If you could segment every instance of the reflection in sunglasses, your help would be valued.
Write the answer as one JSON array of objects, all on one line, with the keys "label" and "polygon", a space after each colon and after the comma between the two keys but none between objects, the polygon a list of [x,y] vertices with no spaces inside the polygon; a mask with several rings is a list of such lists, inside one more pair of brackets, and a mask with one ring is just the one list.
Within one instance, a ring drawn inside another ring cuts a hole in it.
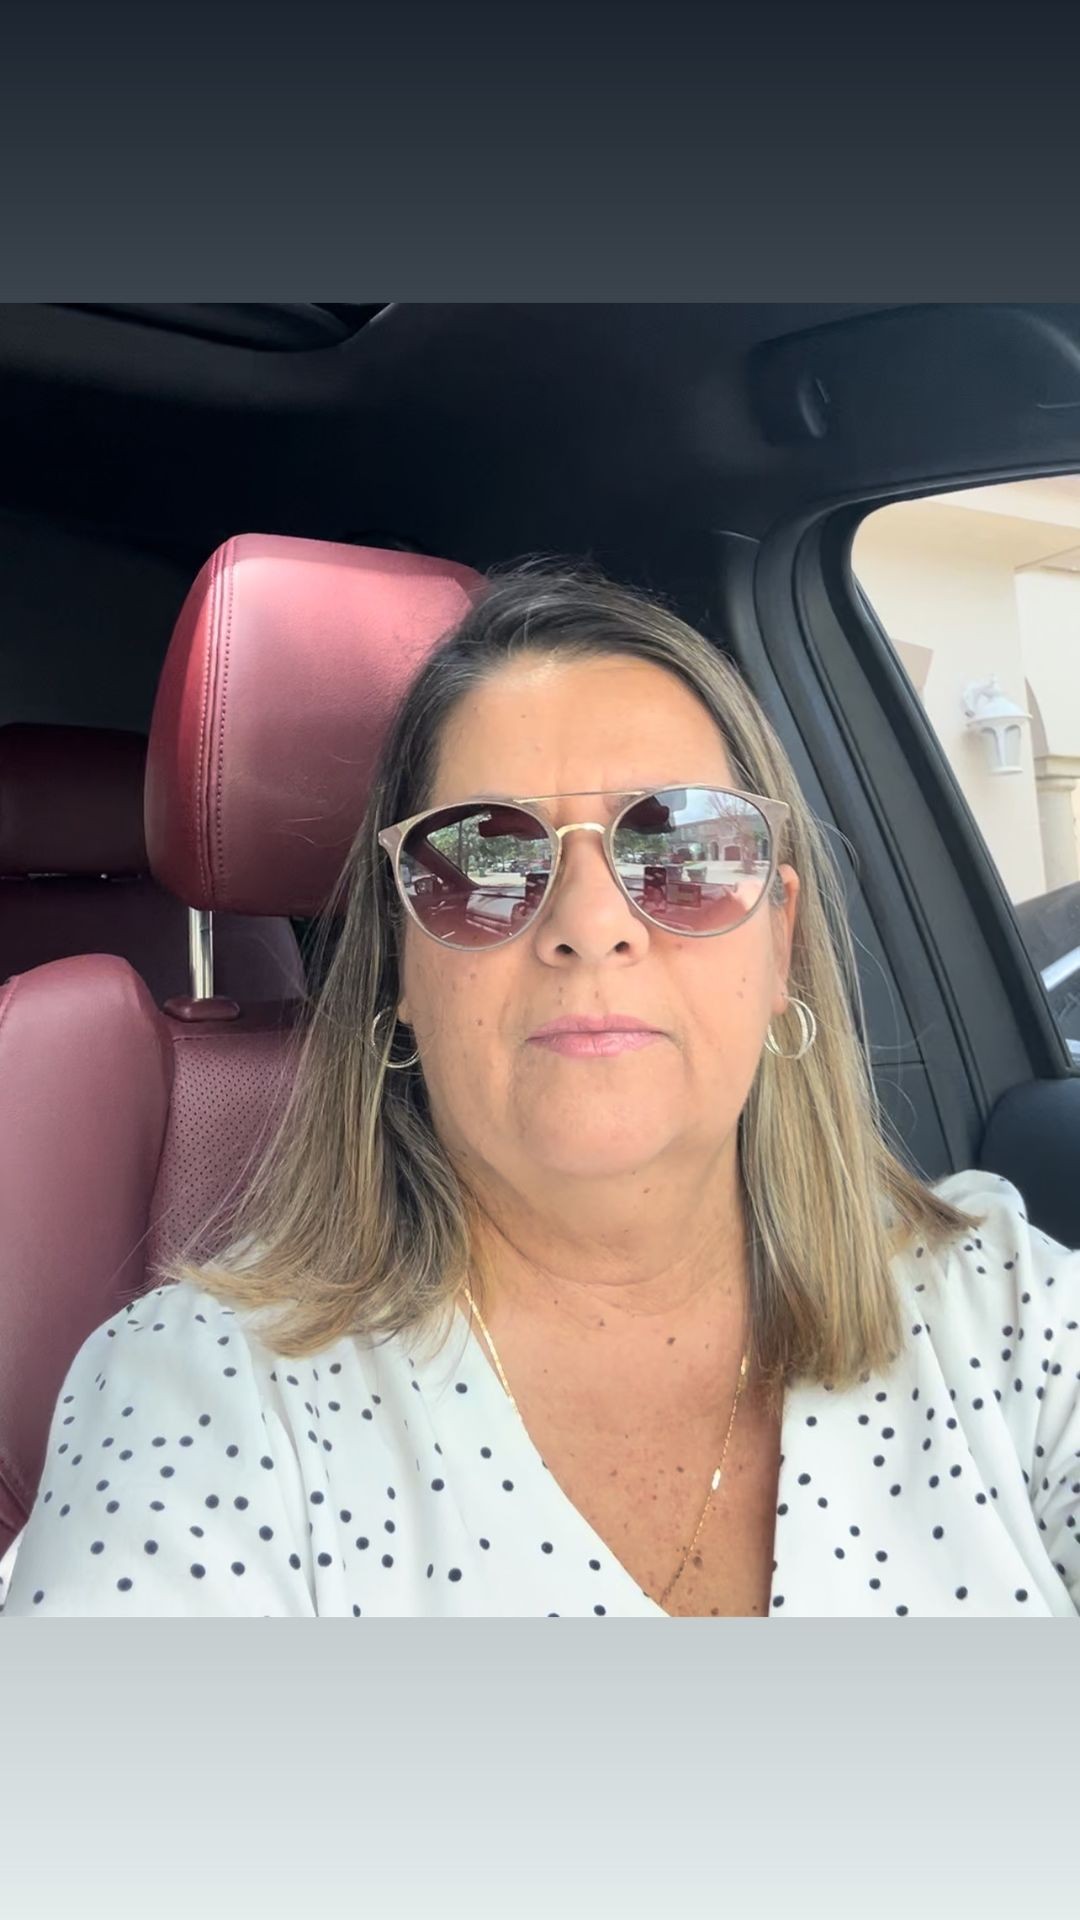
[{"label": "reflection in sunglasses", "polygon": [[[614,874],[630,902],[643,917],[674,933],[706,934],[728,931],[746,919],[760,902],[772,867],[772,837],[768,820],[750,799],[718,789],[686,788],[646,794],[626,805],[605,842]],[[529,923],[548,896],[559,847],[545,821],[513,803],[475,802],[438,810],[416,823],[400,849],[399,880],[407,902],[424,929],[442,942],[473,948],[505,942]]]}]

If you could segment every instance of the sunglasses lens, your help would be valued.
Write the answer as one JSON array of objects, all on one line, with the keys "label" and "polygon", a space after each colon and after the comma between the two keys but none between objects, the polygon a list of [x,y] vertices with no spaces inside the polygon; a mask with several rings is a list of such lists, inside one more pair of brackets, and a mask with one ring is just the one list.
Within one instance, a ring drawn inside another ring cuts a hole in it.
[{"label": "sunglasses lens", "polygon": [[771,832],[766,818],[753,803],[720,789],[696,788],[660,790],[637,803],[623,818],[614,836],[615,867],[635,904],[655,923],[673,932],[704,934],[728,931],[746,919],[760,901],[768,881],[772,854]]},{"label": "sunglasses lens", "polygon": [[511,805],[484,805],[473,803],[429,814],[405,839],[400,854],[400,881],[421,926],[435,938],[460,947],[479,949],[503,942],[531,920],[546,895],[553,863],[552,843],[542,825],[529,814]]}]

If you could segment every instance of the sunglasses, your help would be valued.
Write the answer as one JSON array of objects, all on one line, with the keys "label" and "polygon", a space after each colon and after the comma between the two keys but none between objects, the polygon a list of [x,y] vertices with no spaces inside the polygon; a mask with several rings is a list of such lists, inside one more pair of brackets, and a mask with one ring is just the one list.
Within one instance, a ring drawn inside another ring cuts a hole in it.
[{"label": "sunglasses", "polygon": [[[379,832],[378,842],[391,859],[395,882],[407,912],[423,932],[444,946],[471,952],[505,944],[527,930],[553,892],[568,832],[598,832],[614,881],[636,913],[660,929],[683,936],[710,937],[736,930],[756,911],[776,876],[779,833],[789,810],[787,803],[736,790],[697,785],[625,792],[543,796],[527,800],[480,796],[420,813]],[[607,825],[588,819],[556,827],[542,801],[567,798],[602,799],[618,805]]]}]

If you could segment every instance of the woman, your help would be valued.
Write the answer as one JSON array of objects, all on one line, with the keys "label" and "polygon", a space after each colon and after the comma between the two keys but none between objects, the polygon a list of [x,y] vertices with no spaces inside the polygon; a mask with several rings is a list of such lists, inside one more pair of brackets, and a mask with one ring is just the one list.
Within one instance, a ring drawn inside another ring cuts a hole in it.
[{"label": "woman", "polygon": [[590,574],[526,567],[500,578],[422,671],[404,704],[343,880],[344,926],[309,1026],[287,1124],[253,1188],[233,1253],[150,1294],[95,1333],[76,1360],[57,1406],[40,1494],[16,1560],[8,1614],[499,1615],[1075,1615],[1080,1597],[1079,1259],[1031,1228],[1009,1183],[974,1171],[926,1188],[886,1144],[853,1014],[858,994],[840,893],[825,845],[763,713],[726,659],[669,612]]}]

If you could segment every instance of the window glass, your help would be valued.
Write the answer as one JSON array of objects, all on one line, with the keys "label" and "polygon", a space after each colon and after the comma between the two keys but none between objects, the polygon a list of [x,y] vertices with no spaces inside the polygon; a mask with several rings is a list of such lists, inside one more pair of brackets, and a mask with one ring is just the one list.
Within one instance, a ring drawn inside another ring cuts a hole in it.
[{"label": "window glass", "polygon": [[1001,874],[1032,956],[1073,1057],[1080,1063],[1080,475],[1005,484],[893,504],[870,515],[857,530],[852,557],[856,578],[910,677]]}]

